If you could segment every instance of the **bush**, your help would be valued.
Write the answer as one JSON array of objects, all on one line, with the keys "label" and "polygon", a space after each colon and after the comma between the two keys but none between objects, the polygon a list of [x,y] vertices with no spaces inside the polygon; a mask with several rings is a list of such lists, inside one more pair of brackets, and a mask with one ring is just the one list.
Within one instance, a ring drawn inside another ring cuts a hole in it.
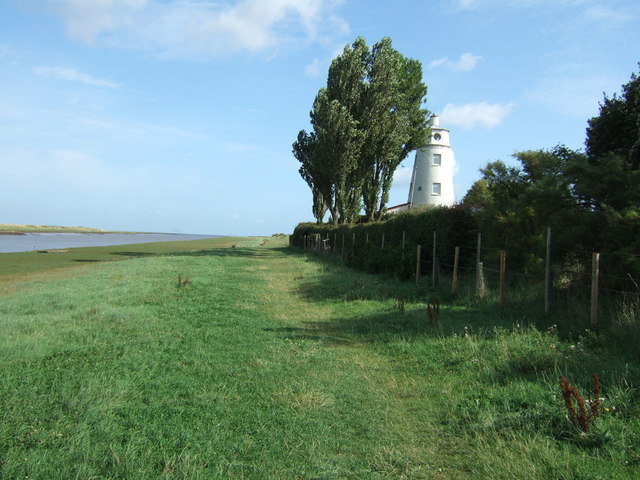
[{"label": "bush", "polygon": [[[433,232],[436,231],[436,251],[441,268],[453,266],[455,246],[473,246],[477,233],[477,224],[468,210],[458,207],[433,207],[403,212],[390,217],[386,221],[336,226],[326,224],[302,223],[297,226],[290,238],[290,246],[303,247],[305,236],[319,235],[323,239],[328,239],[328,245],[341,253],[344,238],[344,259],[347,266],[374,273],[391,273],[403,278],[410,278],[415,271],[415,254],[417,245],[422,245],[423,257],[422,267],[425,271],[431,268],[431,252],[433,248]],[[460,267],[462,271],[473,269],[474,250],[462,248],[460,255]],[[403,232],[404,234],[404,256],[403,253]]]}]

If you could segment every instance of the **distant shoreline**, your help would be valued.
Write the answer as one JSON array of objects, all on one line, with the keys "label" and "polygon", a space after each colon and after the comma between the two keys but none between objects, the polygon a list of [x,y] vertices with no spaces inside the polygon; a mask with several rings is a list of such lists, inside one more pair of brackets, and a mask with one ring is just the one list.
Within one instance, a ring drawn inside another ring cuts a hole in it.
[{"label": "distant shoreline", "polygon": [[121,234],[157,233],[155,232],[137,232],[115,231],[111,231],[87,227],[75,227],[57,226],[35,225],[6,224],[0,224],[0,235],[23,235],[33,233],[80,233],[103,234],[112,234],[114,233]]}]

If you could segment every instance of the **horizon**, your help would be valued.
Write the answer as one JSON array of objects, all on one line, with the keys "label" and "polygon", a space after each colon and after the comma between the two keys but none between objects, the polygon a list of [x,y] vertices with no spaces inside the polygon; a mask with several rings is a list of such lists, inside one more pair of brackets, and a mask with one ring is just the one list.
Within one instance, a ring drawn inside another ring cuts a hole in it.
[{"label": "horizon", "polygon": [[[501,160],[512,166],[515,151],[550,149],[559,144],[582,150],[588,119],[597,115],[604,94],[613,97],[638,69],[640,4],[631,0],[532,0],[524,2],[513,0],[410,0],[400,3],[327,0],[265,0],[191,1],[127,0],[86,4],[77,0],[33,0],[18,3],[0,0],[0,86],[4,93],[0,106],[0,174],[6,181],[0,199],[1,223],[40,225],[82,225],[103,230],[238,236],[290,233],[299,222],[312,221],[311,192],[298,173],[299,164],[290,151],[299,130],[309,130],[309,115],[316,92],[324,85],[331,60],[360,35],[371,45],[388,35],[399,52],[422,63],[424,83],[428,86],[426,108],[440,116],[441,126],[449,130],[457,164],[454,184],[456,201],[460,201],[488,161]],[[414,157],[412,152],[396,171],[388,206],[406,203]]]}]

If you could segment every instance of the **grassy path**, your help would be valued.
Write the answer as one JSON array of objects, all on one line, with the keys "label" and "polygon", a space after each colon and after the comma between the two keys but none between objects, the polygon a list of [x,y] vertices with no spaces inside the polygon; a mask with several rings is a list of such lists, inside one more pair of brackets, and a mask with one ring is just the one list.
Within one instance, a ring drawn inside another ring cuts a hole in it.
[{"label": "grassy path", "polygon": [[[290,479],[633,478],[638,471],[638,425],[634,389],[611,388],[606,392],[620,413],[603,419],[598,431],[584,438],[570,429],[557,394],[557,372],[586,376],[593,360],[575,353],[552,333],[517,327],[508,329],[509,319],[496,320],[480,310],[444,305],[442,328],[428,327],[412,285],[398,285],[291,253],[278,238],[233,248],[220,242],[203,249],[177,248],[119,262],[84,264],[60,276],[60,269],[4,279],[0,293],[0,478],[139,478]],[[612,361],[602,378],[633,386],[638,370],[637,364]],[[408,296],[407,312],[401,316],[393,306],[399,291]],[[495,326],[492,331],[473,330],[472,323]],[[177,287],[178,276],[190,279],[189,285]]]}]

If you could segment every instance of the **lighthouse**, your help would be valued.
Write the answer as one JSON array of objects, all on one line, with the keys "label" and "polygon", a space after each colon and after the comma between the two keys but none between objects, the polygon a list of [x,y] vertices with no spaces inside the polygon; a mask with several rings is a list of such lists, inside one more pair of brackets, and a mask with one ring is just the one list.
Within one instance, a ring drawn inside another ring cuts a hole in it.
[{"label": "lighthouse", "polygon": [[409,209],[424,205],[443,206],[452,206],[455,200],[453,188],[454,153],[451,148],[449,130],[441,127],[438,114],[433,114],[430,119],[431,135],[427,144],[416,152],[408,199]]}]

